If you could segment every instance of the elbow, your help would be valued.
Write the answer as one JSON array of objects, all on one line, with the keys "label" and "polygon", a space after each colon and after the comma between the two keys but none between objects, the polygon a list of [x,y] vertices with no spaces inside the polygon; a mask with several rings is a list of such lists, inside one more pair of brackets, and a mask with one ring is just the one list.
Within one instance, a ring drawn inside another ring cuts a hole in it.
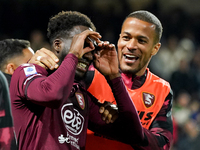
[{"label": "elbow", "polygon": [[129,137],[133,137],[129,140],[131,140],[130,143],[142,143],[144,140],[145,139],[144,128],[143,128],[141,123],[138,117],[133,115],[131,115],[127,118],[122,118],[125,119],[123,122],[126,123],[126,130],[128,130],[127,133],[129,136]]},{"label": "elbow", "polygon": [[53,92],[48,92],[50,93],[46,93],[40,96],[39,95],[35,97],[30,99],[32,102],[38,105],[44,106],[47,107],[54,109],[56,109],[60,107],[63,103],[65,99],[63,95],[64,94],[61,94]]},{"label": "elbow", "polygon": [[28,88],[27,87],[27,92],[26,96],[29,100],[38,105],[43,105],[41,106],[49,107],[54,109],[54,108],[56,109],[60,107],[68,97],[70,93],[71,89],[62,87],[60,88],[54,84],[50,84],[45,82],[40,83],[42,84],[30,84]]},{"label": "elbow", "polygon": [[48,108],[49,107],[56,109],[60,107],[63,103],[65,99],[64,95],[62,94],[54,94],[50,95],[50,93],[48,97],[47,100],[48,98],[47,104],[48,102],[47,106],[49,104]]},{"label": "elbow", "polygon": [[129,133],[132,134],[132,138],[133,136],[131,143],[138,144],[139,143],[143,143],[145,139],[145,135],[142,129],[136,128],[137,129]]}]

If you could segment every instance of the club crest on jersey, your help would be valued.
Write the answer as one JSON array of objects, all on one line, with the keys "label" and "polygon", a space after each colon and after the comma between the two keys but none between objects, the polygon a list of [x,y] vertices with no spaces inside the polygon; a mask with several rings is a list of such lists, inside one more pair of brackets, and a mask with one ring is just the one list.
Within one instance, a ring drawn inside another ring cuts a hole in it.
[{"label": "club crest on jersey", "polygon": [[80,108],[84,110],[85,106],[85,103],[83,95],[80,93],[75,93],[76,98],[79,104],[79,106],[82,107]]},{"label": "club crest on jersey", "polygon": [[155,100],[155,96],[154,95],[149,93],[143,92],[142,95],[143,100],[144,104],[148,109],[150,107],[154,104]]}]

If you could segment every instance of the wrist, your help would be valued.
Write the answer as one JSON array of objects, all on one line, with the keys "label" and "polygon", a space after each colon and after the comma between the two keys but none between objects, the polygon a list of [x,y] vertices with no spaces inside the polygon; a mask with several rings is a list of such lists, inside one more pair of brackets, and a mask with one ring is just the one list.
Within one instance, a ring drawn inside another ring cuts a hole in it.
[{"label": "wrist", "polygon": [[117,78],[117,77],[121,77],[121,74],[118,72],[117,74],[113,74],[106,76],[107,81],[108,80],[111,80]]},{"label": "wrist", "polygon": [[70,52],[67,54],[72,54],[78,58],[79,58],[79,53],[75,52]]}]

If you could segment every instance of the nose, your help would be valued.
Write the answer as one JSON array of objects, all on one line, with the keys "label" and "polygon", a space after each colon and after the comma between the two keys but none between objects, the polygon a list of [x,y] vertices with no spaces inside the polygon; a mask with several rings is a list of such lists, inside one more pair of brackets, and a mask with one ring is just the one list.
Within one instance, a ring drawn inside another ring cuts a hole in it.
[{"label": "nose", "polygon": [[137,48],[137,40],[133,38],[127,42],[126,46],[129,50],[133,50]]},{"label": "nose", "polygon": [[83,58],[89,60],[89,61],[93,60],[93,56],[92,52],[87,52],[89,53],[85,53],[83,56]]}]

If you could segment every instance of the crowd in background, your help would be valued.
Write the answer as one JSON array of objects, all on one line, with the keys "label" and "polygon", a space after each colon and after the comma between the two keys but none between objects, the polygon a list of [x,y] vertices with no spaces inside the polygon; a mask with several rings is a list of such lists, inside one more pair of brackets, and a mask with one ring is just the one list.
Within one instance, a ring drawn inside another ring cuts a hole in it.
[{"label": "crowd in background", "polygon": [[174,121],[174,143],[173,150],[190,150],[191,145],[198,145],[200,138],[200,134],[199,130],[200,124],[200,38],[198,34],[200,31],[200,10],[198,13],[196,5],[200,2],[196,0],[190,1],[185,1],[185,3],[176,3],[171,0],[167,2],[163,0],[145,0],[141,1],[137,0],[94,0],[60,0],[59,2],[55,0],[35,0],[31,1],[23,0],[1,0],[0,5],[0,40],[7,38],[20,38],[29,40],[31,42],[31,46],[35,51],[43,47],[50,48],[48,41],[46,38],[46,23],[50,16],[62,10],[76,10],[88,15],[94,23],[104,39],[116,44],[120,32],[121,24],[125,16],[131,12],[140,9],[148,10],[156,15],[161,20],[164,29],[163,36],[161,41],[162,45],[157,55],[153,57],[149,67],[151,71],[170,82],[174,95],[173,113]]}]

